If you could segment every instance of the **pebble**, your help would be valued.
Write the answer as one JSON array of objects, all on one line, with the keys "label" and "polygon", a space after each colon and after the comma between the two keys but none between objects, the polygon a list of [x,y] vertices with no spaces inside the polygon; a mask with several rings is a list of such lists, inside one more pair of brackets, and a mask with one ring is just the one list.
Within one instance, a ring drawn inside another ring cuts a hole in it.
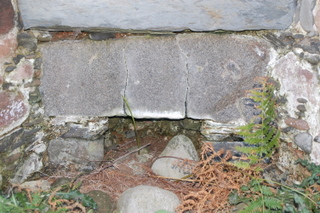
[{"label": "pebble", "polygon": [[15,68],[16,70],[16,66],[8,66],[5,70],[5,72],[12,72]]},{"label": "pebble", "polygon": [[308,101],[306,99],[302,98],[298,98],[297,101],[300,103],[307,103]]},{"label": "pebble", "polygon": [[314,140],[316,142],[320,143],[320,135],[319,135],[315,137]]},{"label": "pebble", "polygon": [[293,117],[286,117],[288,118],[284,118],[286,119],[284,120],[287,125],[300,130],[309,130],[310,128],[308,124],[305,120],[292,118]]},{"label": "pebble", "polygon": [[303,151],[309,154],[311,153],[312,149],[312,137],[309,133],[305,132],[303,133],[298,134],[294,137],[294,141],[296,145],[300,147]]},{"label": "pebble", "polygon": [[297,108],[299,111],[304,112],[306,111],[306,109],[305,105],[298,105]]}]

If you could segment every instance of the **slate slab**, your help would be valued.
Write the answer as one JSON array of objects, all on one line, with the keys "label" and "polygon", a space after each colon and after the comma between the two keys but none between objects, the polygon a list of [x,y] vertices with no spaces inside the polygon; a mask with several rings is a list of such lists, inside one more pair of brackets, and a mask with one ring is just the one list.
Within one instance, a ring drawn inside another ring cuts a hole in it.
[{"label": "slate slab", "polygon": [[185,101],[187,90],[187,76],[186,63],[184,57],[180,54],[180,50],[176,42],[175,37],[171,36],[170,37],[136,38],[129,39],[128,44],[125,51],[126,63],[128,71],[128,80],[125,95],[129,103],[131,109],[135,117],[140,118],[163,118],[180,119],[185,117]]},{"label": "slate slab", "polygon": [[122,41],[112,42],[105,41],[95,42],[86,41],[78,42],[58,42],[42,45],[40,50],[43,58],[43,76],[40,88],[43,95],[43,100],[45,108],[45,112],[46,116],[67,115],[79,116],[83,115],[90,116],[105,116],[124,115],[122,95],[123,96],[126,83],[127,74],[125,65],[123,60]]},{"label": "slate slab", "polygon": [[225,122],[234,121],[242,117],[242,110],[238,108],[240,97],[245,96],[245,91],[253,87],[255,77],[265,75],[265,70],[269,60],[269,48],[268,44],[249,36],[233,35],[201,34],[183,34],[176,36],[182,52],[187,56],[188,80],[189,85],[186,104],[187,106],[187,117],[198,119],[211,119],[216,121]]},{"label": "slate slab", "polygon": [[289,27],[292,22],[293,17],[296,6],[296,0],[237,0],[239,1],[231,0],[186,0],[182,1],[162,0],[135,0],[137,1],[127,0],[116,1],[110,0],[83,1],[73,0],[66,1],[50,0],[20,0],[18,3],[25,29],[38,26],[39,27],[54,27],[61,26],[89,28],[109,28],[139,30],[174,31],[178,31],[189,29],[196,31],[208,31],[220,29],[238,31],[236,30],[279,29],[285,29]]},{"label": "slate slab", "polygon": [[69,139],[57,138],[49,141],[48,151],[50,162],[56,165],[67,165],[71,163],[82,165],[86,165],[91,162],[100,161],[103,159],[104,151],[104,144],[102,139],[98,140],[90,141],[82,139]]}]

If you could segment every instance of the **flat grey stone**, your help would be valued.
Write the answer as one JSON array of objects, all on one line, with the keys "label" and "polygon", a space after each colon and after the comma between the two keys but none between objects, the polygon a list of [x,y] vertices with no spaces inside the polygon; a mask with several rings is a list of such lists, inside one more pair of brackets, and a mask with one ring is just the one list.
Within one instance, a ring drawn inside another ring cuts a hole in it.
[{"label": "flat grey stone", "polygon": [[[43,59],[43,76],[40,88],[45,109],[45,115],[50,116],[119,116],[130,115],[122,97],[125,96],[135,118],[158,118],[181,119],[187,117],[197,119],[210,119],[220,122],[226,122],[240,120],[248,120],[255,112],[254,107],[248,107],[242,99],[245,95],[245,91],[252,88],[255,77],[265,75],[264,71],[269,61],[269,46],[265,42],[249,36],[233,35],[200,34],[181,34],[177,36],[159,36],[155,37],[145,36],[133,37],[103,41],[82,41],[49,43],[40,45]],[[81,129],[74,133],[79,135]]]},{"label": "flat grey stone", "polygon": [[89,28],[114,28],[121,29],[169,31],[178,31],[189,29],[196,31],[208,31],[220,29],[227,30],[276,29],[285,29],[289,27],[292,21],[296,5],[296,0],[253,0],[249,1],[245,0],[240,0],[236,1],[232,0],[193,0],[178,1],[164,0],[148,0],[150,1],[138,0],[134,1],[130,0],[115,1],[109,0],[84,1],[72,0],[66,1],[44,0],[20,0],[18,3],[25,29],[38,26],[45,27],[50,27],[63,26]]},{"label": "flat grey stone", "polygon": [[308,154],[310,154],[312,150],[312,143],[313,139],[312,135],[308,134],[310,133],[304,132],[302,133],[301,133],[295,136],[294,139],[295,144],[301,148],[302,150]]},{"label": "flat grey stone", "polygon": [[172,192],[156,187],[144,185],[138,186],[127,190],[121,194],[118,200],[117,207],[119,212],[124,213],[154,213],[160,210],[164,210],[172,212],[175,212],[175,208],[180,204],[180,199]]},{"label": "flat grey stone", "polygon": [[91,141],[80,139],[70,139],[56,138],[49,142],[48,150],[49,158],[50,162],[56,165],[67,165],[71,163],[75,164],[84,165],[88,164],[90,162],[99,161],[103,161],[104,151],[104,144],[103,139],[99,140]]},{"label": "flat grey stone", "polygon": [[[128,45],[125,52],[126,62],[128,70],[128,81],[125,94],[134,116],[138,118],[163,118],[180,119],[185,117],[185,101],[187,90],[187,74],[186,65],[174,36],[160,38],[158,37],[140,39],[139,37],[129,39]],[[130,116],[129,112],[126,113]]]},{"label": "flat grey stone", "polygon": [[33,153],[25,159],[22,165],[20,165],[20,166],[15,174],[14,178],[13,178],[9,181],[14,184],[20,184],[22,183],[29,177],[34,173],[40,171],[43,167],[43,165],[42,160],[38,154],[34,153]]},{"label": "flat grey stone", "polygon": [[121,41],[110,42],[106,41],[96,42],[86,41],[78,42],[75,41],[71,42],[58,42],[46,44],[41,46],[41,50],[43,59],[43,76],[40,88],[43,95],[43,100],[45,108],[45,114],[48,116],[67,115],[82,116],[80,115],[93,116],[107,116],[124,115],[122,95],[123,96],[126,83],[127,74],[125,65],[123,59],[123,54],[122,50],[123,46]]},{"label": "flat grey stone", "polygon": [[211,119],[216,121],[225,122],[236,120],[242,117],[242,113],[238,106],[239,99],[245,95],[245,91],[253,87],[255,77],[265,75],[264,72],[269,61],[269,45],[262,41],[252,37],[247,36],[231,35],[199,34],[180,34],[177,38],[183,54],[187,56],[188,66],[188,80],[189,86],[186,105],[187,105],[187,117],[198,119]]},{"label": "flat grey stone", "polygon": [[305,31],[313,33],[311,32],[315,31],[313,30],[314,20],[313,9],[316,3],[316,0],[303,0],[302,2],[301,0],[300,17],[300,23],[302,27]]},{"label": "flat grey stone", "polygon": [[166,147],[163,151],[159,156],[160,158],[156,160],[153,164],[151,168],[155,174],[166,177],[177,178],[181,178],[188,175],[192,173],[193,165],[192,163],[182,162],[184,161],[180,159],[184,159],[194,161],[198,161],[199,159],[197,152],[191,140],[187,137],[183,135],[177,135],[169,141]]}]

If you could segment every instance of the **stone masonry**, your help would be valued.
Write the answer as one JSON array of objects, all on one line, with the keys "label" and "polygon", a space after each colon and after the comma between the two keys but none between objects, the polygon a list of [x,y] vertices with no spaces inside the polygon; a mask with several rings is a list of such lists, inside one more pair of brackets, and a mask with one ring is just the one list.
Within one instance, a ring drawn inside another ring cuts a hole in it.
[{"label": "stone masonry", "polygon": [[[247,122],[255,115],[254,104],[245,95],[245,91],[254,87],[254,77],[265,75],[273,78],[277,86],[279,125],[282,131],[279,166],[285,170],[294,164],[294,159],[306,158],[320,165],[320,85],[319,81],[320,65],[320,0],[288,0],[270,1],[254,0],[249,4],[246,0],[208,1],[171,1],[115,1],[101,0],[97,1],[21,0],[1,0],[0,6],[0,186],[8,182],[21,183],[51,164],[64,165],[70,163],[78,163],[86,170],[92,170],[96,165],[87,164],[83,159],[98,161],[103,159],[103,138],[108,130],[108,116],[127,116],[128,112],[123,100],[123,96],[127,99],[136,118],[156,119],[160,118],[179,119],[187,117],[201,120],[201,132],[207,140],[216,142],[230,138],[238,126]],[[56,41],[53,37],[54,31],[68,31],[73,39],[65,41],[64,37]],[[81,33],[89,35],[81,39],[75,40]],[[73,147],[78,148],[70,152]]]},{"label": "stone masonry", "polygon": [[201,34],[182,34],[177,36],[155,37],[137,36],[119,40],[97,41],[62,42],[41,45],[44,72],[40,89],[43,95],[45,114],[49,116],[122,116],[126,114],[122,95],[127,99],[135,117],[140,118],[158,118],[181,119],[186,117],[198,119],[211,119],[222,122],[236,121],[243,118],[242,108],[238,108],[240,99],[244,95],[244,91],[252,88],[255,77],[265,75],[265,71],[269,58],[269,46],[265,41],[248,36]]}]

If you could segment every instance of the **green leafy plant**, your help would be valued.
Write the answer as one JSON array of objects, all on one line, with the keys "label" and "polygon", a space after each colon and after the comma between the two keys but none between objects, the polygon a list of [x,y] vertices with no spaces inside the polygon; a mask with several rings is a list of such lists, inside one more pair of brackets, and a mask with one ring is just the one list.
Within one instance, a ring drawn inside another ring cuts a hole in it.
[{"label": "green leafy plant", "polygon": [[[136,141],[137,143],[137,147],[140,148],[141,145],[139,135],[138,137],[137,127],[134,116],[132,112],[131,108],[127,99],[123,96],[123,99],[125,103],[126,107],[127,107],[130,114],[130,115],[134,129]],[[138,152],[138,154],[140,154],[140,150]]]},{"label": "green leafy plant", "polygon": [[32,192],[27,189],[19,190],[18,192],[12,193],[8,196],[0,196],[0,213],[9,213],[13,212],[17,213],[40,212],[46,212],[50,213],[57,212],[68,212],[76,210],[79,212],[86,212],[85,207],[92,209],[97,209],[97,205],[90,196],[81,193],[77,190],[63,191],[59,188],[50,192],[44,191]]},{"label": "green leafy plant", "polygon": [[262,159],[271,157],[274,151],[278,147],[279,141],[280,131],[277,126],[276,119],[277,119],[276,108],[276,98],[274,95],[275,86],[268,82],[267,78],[260,78],[259,81],[261,87],[255,88],[249,91],[251,95],[250,94],[250,98],[256,103],[256,107],[260,112],[260,114],[252,120],[252,122],[244,126],[240,127],[238,134],[242,136],[246,145],[247,146],[237,147],[237,150],[248,155],[249,163],[243,162],[235,162],[240,167],[249,167],[249,164],[255,164],[261,162]]},{"label": "green leafy plant", "polygon": [[301,184],[289,186],[272,181],[259,178],[253,178],[248,185],[240,187],[240,191],[234,191],[229,197],[229,202],[232,206],[243,202],[247,206],[238,213],[259,213],[261,212],[266,213],[270,212],[283,213],[313,213],[320,212],[320,191],[319,177],[320,166],[301,160],[297,161],[304,166],[313,174],[303,180]]}]

